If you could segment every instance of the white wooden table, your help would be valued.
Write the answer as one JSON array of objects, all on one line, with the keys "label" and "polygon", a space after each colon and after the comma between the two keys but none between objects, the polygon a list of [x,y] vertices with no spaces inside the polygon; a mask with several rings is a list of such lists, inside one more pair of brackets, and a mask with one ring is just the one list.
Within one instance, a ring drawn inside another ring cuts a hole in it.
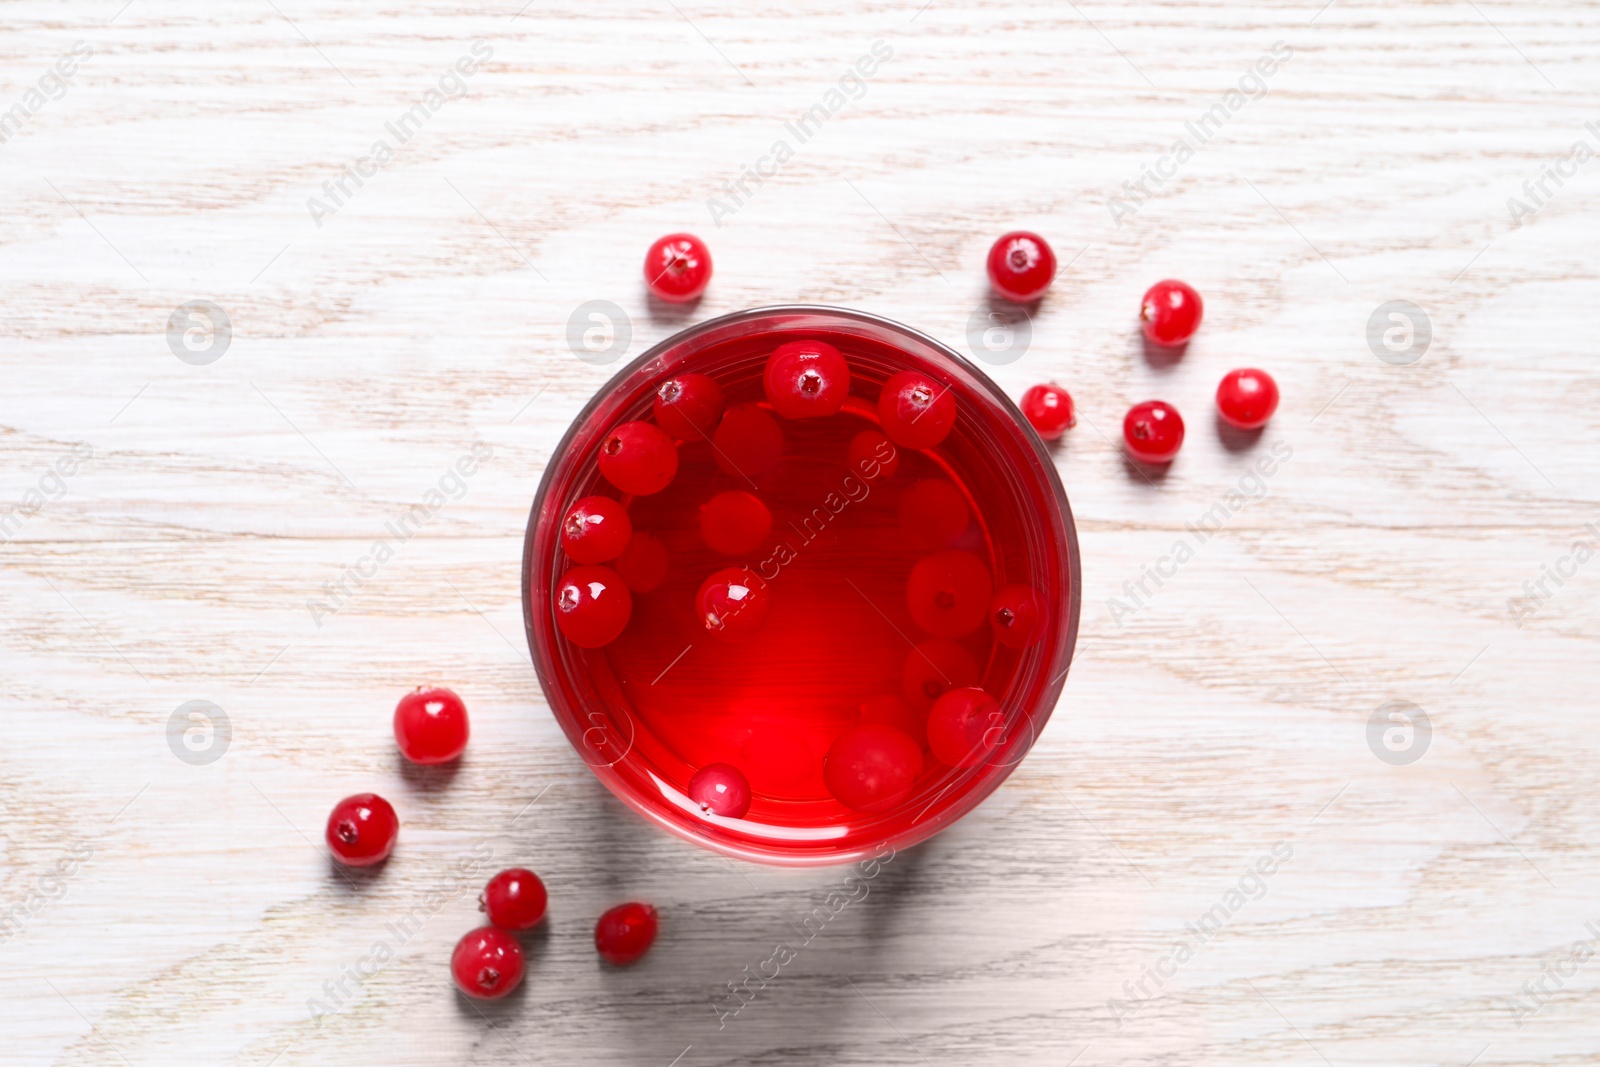
[{"label": "white wooden table", "polygon": [[[1600,166],[1574,147],[1600,148],[1600,9],[1561,3],[1034,4],[516,4],[12,0],[0,8],[1,403],[5,716],[0,758],[0,992],[3,1059],[16,1064],[1059,1064],[1484,1065],[1600,1063],[1600,962],[1572,944],[1600,932],[1597,564],[1571,546],[1600,540],[1600,374],[1594,366]],[[741,866],[647,828],[601,789],[549,719],[521,638],[518,579],[523,523],[541,472],[567,421],[616,368],[573,358],[567,321],[588,300],[623,308],[634,354],[693,320],[770,302],[840,303],[892,316],[964,348],[991,239],[1012,226],[1039,229],[1069,261],[1035,319],[1027,353],[991,372],[1011,392],[1054,378],[1072,389],[1084,416],[1057,454],[1084,542],[1085,614],[1079,662],[1041,744],[987,805],[934,841],[899,855],[721,1029],[714,1005],[841,884],[844,873]],[[522,994],[476,1009],[449,989],[446,956],[478,914],[461,862],[537,867],[555,897]],[[473,746],[454,775],[403,768],[388,731],[397,695],[428,680],[457,687],[474,713]],[[379,875],[348,881],[328,865],[318,834],[332,800],[370,788],[394,798],[405,822],[399,852]],[[638,274],[647,242],[678,228],[707,238],[718,270],[705,301],[688,313],[651,306]],[[1182,360],[1146,357],[1133,318],[1143,288],[1173,275],[1205,292],[1207,322]],[[1189,442],[1164,479],[1131,471],[1113,443],[1126,405],[1156,395],[1189,416]],[[493,456],[333,612],[310,609],[478,442]],[[1209,410],[1217,378],[1240,364],[1269,368],[1285,402],[1259,442],[1221,436]],[[662,908],[663,936],[639,967],[603,972],[589,942],[595,913],[632,896]],[[1395,352],[1367,343],[1368,318],[1393,299],[1421,307],[1432,336]],[[1394,754],[1368,721],[1391,700],[1421,707],[1432,737]],[[230,732],[174,741],[168,723],[191,700],[225,711]],[[1237,511],[1227,497],[1278,442],[1291,455]],[[1219,502],[1228,518],[1180,567],[1163,560]],[[193,300],[224,309],[227,337],[181,312]],[[839,101],[803,145],[784,124]],[[873,74],[844,77],[881,40]]]}]

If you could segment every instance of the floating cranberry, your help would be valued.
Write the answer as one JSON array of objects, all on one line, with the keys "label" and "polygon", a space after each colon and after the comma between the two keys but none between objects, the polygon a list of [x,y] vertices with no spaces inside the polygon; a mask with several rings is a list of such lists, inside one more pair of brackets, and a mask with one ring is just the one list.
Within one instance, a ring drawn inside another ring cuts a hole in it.
[{"label": "floating cranberry", "polygon": [[738,490],[719,493],[701,507],[699,518],[701,533],[707,545],[718,553],[735,556],[747,553],[757,548],[767,539],[772,527],[772,515],[766,504],[752,494]]},{"label": "floating cranberry", "polygon": [[478,999],[499,999],[514,991],[522,981],[525,965],[523,948],[513,935],[493,926],[486,926],[474,930],[463,936],[454,949],[451,960],[451,971],[456,985],[463,994]]},{"label": "floating cranberry", "polygon": [[892,727],[908,735],[921,747],[926,744],[926,729],[923,715],[914,710],[900,695],[886,694],[868,698],[862,702],[859,708],[860,722]]},{"label": "floating cranberry", "polygon": [[1174,280],[1163,280],[1152,286],[1142,300],[1140,316],[1146,338],[1154,344],[1167,347],[1178,347],[1189,341],[1200,326],[1203,315],[1203,302],[1199,293],[1186,283]]},{"label": "floating cranberry", "polygon": [[847,449],[847,463],[852,473],[868,480],[893,477],[899,466],[899,454],[887,437],[875,430],[865,430],[856,434],[851,440]]},{"label": "floating cranberry", "polygon": [[901,530],[914,548],[922,550],[947,548],[967,530],[970,512],[965,498],[949,479],[932,478],[917,481],[902,492],[898,504],[898,516]]},{"label": "floating cranberry", "polygon": [[700,768],[689,780],[687,795],[706,812],[727,818],[742,818],[749,810],[752,797],[750,785],[746,777],[738,768],[726,763],[713,763]]},{"label": "floating cranberry", "polygon": [[948,691],[977,684],[980,677],[979,668],[973,656],[962,645],[947,639],[932,639],[918,644],[908,655],[902,668],[902,692],[913,709],[924,717],[936,700]]},{"label": "floating cranberry", "polygon": [[763,379],[766,398],[780,416],[792,419],[829,416],[838,413],[850,393],[850,371],[844,356],[833,345],[820,341],[802,340],[782,344],[767,358]]},{"label": "floating cranberry", "polygon": [[770,607],[770,592],[766,582],[747,567],[728,567],[713,573],[701,584],[696,597],[696,611],[708,631],[727,640],[743,640],[756,631],[764,620]]},{"label": "floating cranberry", "polygon": [[1221,379],[1216,394],[1216,401],[1220,417],[1230,425],[1243,430],[1258,429],[1270,420],[1278,405],[1279,391],[1274,379],[1264,371],[1253,369],[1235,369]]},{"label": "floating cranberry", "polygon": [[824,780],[830,792],[840,803],[857,810],[885,810],[910,794],[923,763],[921,745],[901,730],[886,725],[871,723],[848,728],[835,740],[825,759]]},{"label": "floating cranberry", "polygon": [[617,558],[626,548],[632,535],[632,526],[627,512],[619,502],[609,497],[596,495],[581,498],[569,508],[562,522],[560,534],[562,547],[569,558],[578,563],[588,564],[605,562]]},{"label": "floating cranberry", "polygon": [[616,906],[602,914],[597,922],[594,935],[596,950],[605,961],[616,966],[630,965],[642,957],[650,948],[657,934],[659,922],[657,910],[647,904],[632,902]]},{"label": "floating cranberry", "polygon": [[783,458],[784,438],[777,421],[767,412],[754,403],[733,406],[727,410],[713,435],[712,441],[717,465],[725,472],[734,476],[753,479],[767,472]]},{"label": "floating cranberry", "polygon": [[361,793],[344,798],[333,809],[327,821],[325,839],[335,858],[348,867],[365,867],[379,863],[390,855],[398,834],[399,820],[393,808],[386,800],[374,793]]},{"label": "floating cranberry", "polygon": [[393,720],[394,735],[401,752],[409,761],[424,765],[444,763],[457,758],[467,745],[469,737],[469,722],[465,705],[458,695],[446,688],[418,688],[402,697],[397,705]]},{"label": "floating cranberry", "polygon": [[1076,424],[1075,410],[1071,395],[1059,386],[1052,383],[1032,386],[1024,393],[1020,406],[1025,417],[1041,438],[1047,441],[1056,440]]},{"label": "floating cranberry", "polygon": [[657,390],[653,405],[654,420],[666,433],[680,440],[701,440],[713,432],[724,410],[724,398],[720,385],[707,374],[685,373],[667,380]]},{"label": "floating cranberry", "polygon": [[989,621],[996,640],[1008,647],[1020,649],[1038,643],[1044,636],[1044,612],[1041,598],[1031,586],[1022,584],[1010,584],[997,591],[989,609]]},{"label": "floating cranberry", "polygon": [[956,401],[949,388],[916,371],[903,371],[889,377],[880,394],[878,409],[883,432],[898,446],[916,449],[933,448],[945,439],[954,425],[956,414]]},{"label": "floating cranberry", "polygon": [[1056,258],[1048,243],[1036,234],[1024,231],[1014,231],[1001,236],[991,248],[987,260],[988,275],[996,291],[1005,298],[1017,302],[1030,302],[1040,297],[1049,286],[1056,272]]},{"label": "floating cranberry", "polygon": [[668,573],[670,562],[668,550],[661,540],[650,534],[636,531],[622,554],[614,563],[614,569],[632,593],[648,593],[659,587]]},{"label": "floating cranberry", "polygon": [[650,291],[661,299],[673,303],[685,302],[700,296],[708,285],[712,272],[712,263],[708,247],[698,238],[684,232],[662,237],[652,244],[645,257],[644,276]]},{"label": "floating cranberry", "polygon": [[668,435],[655,425],[637,420],[621,424],[603,438],[599,451],[598,464],[600,472],[612,485],[626,493],[637,495],[653,494],[665,488],[675,477],[678,465],[677,447]]},{"label": "floating cranberry", "polygon": [[554,594],[556,622],[563,635],[581,648],[598,648],[608,644],[623,632],[631,616],[632,605],[630,592],[617,573],[608,567],[585,565],[569,569],[557,583]]},{"label": "floating cranberry", "polygon": [[541,879],[532,871],[522,868],[512,868],[501,871],[489,880],[480,898],[480,910],[485,912],[490,923],[498,929],[515,932],[530,929],[539,923],[545,915],[547,907],[547,891]]},{"label": "floating cranberry", "polygon": [[984,622],[992,594],[991,578],[984,564],[970,552],[953,550],[933,554],[922,559],[913,568],[907,587],[907,603],[912,619],[920,627],[935,637],[958,638],[969,634]]},{"label": "floating cranberry", "polygon": [[1148,463],[1168,463],[1175,457],[1184,439],[1184,424],[1177,410],[1164,401],[1152,400],[1134,405],[1125,416],[1123,427],[1126,449],[1133,458]]},{"label": "floating cranberry", "polygon": [[1003,738],[1004,721],[998,702],[980,688],[969,687],[953,690],[940,697],[931,710],[927,726],[930,750],[939,761],[951,767],[968,768],[983,763]]}]

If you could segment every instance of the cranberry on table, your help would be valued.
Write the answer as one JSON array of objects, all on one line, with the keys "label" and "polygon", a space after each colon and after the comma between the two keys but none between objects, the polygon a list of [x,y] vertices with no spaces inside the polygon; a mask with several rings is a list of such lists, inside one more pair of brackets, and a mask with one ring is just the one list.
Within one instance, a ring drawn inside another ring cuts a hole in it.
[{"label": "cranberry on table", "polygon": [[875,430],[864,430],[854,435],[847,448],[847,464],[852,474],[868,479],[893,477],[899,466],[899,454],[887,437]]},{"label": "cranberry on table", "polygon": [[881,391],[878,406],[883,433],[894,443],[903,447],[921,449],[933,448],[944,440],[954,425],[956,414],[956,400],[949,388],[916,371],[902,371],[890,377]]},{"label": "cranberry on table", "polygon": [[616,572],[605,566],[585,565],[572,568],[562,575],[554,591],[555,622],[563,635],[579,647],[594,649],[608,644],[623,632],[631,616],[632,602],[628,588]]},{"label": "cranberry on table", "polygon": [[708,546],[717,552],[726,555],[740,555],[756,549],[767,539],[772,527],[772,515],[766,504],[750,493],[736,490],[719,493],[700,508],[699,521],[702,536]]},{"label": "cranberry on table", "polygon": [[822,341],[802,340],[781,344],[768,358],[764,368],[763,382],[766,398],[780,416],[792,419],[829,416],[838,412],[849,395],[850,373],[845,357],[832,345]]},{"label": "cranberry on table", "polygon": [[1005,298],[1017,302],[1030,302],[1041,296],[1053,279],[1056,269],[1056,257],[1048,244],[1041,236],[1025,231],[1014,231],[1001,236],[991,248],[987,260],[988,275],[996,291]]},{"label": "cranberry on table", "polygon": [[1216,401],[1219,413],[1223,420],[1233,427],[1246,430],[1258,429],[1269,421],[1278,406],[1279,392],[1274,379],[1264,371],[1248,368],[1232,370],[1221,379],[1216,394]]},{"label": "cranberry on table", "polygon": [[1040,596],[1031,586],[1023,584],[1010,584],[999,590],[990,605],[989,616],[991,628],[997,641],[1008,647],[1021,649],[1038,643],[1044,636],[1044,611]]},{"label": "cranberry on table", "polygon": [[401,752],[409,761],[424,765],[444,763],[457,758],[467,745],[469,737],[469,722],[465,705],[458,695],[446,688],[418,688],[402,697],[397,705],[393,720],[394,735]]},{"label": "cranberry on table", "polygon": [[901,530],[915,549],[926,550],[946,548],[966,531],[969,520],[969,508],[965,498],[952,482],[943,478],[929,478],[916,481],[901,493],[898,503],[898,517]]},{"label": "cranberry on table", "polygon": [[616,966],[630,965],[642,957],[651,947],[658,930],[658,914],[651,905],[631,901],[615,907],[602,914],[597,922],[594,935],[596,950],[603,959]]},{"label": "cranberry on table", "polygon": [[574,562],[587,564],[600,563],[615,559],[624,552],[632,536],[632,526],[627,512],[619,502],[609,497],[595,495],[579,499],[568,510],[561,524],[560,538],[563,550]]},{"label": "cranberry on table", "polygon": [[1024,393],[1020,406],[1025,417],[1041,438],[1047,441],[1056,440],[1075,425],[1075,408],[1070,394],[1058,385],[1051,383],[1032,386]]},{"label": "cranberry on table", "polygon": [[669,571],[670,559],[666,546],[659,538],[647,533],[635,531],[622,555],[613,563],[613,568],[632,593],[648,593],[660,586]]},{"label": "cranberry on table", "polygon": [[538,924],[545,916],[548,898],[546,889],[541,879],[532,871],[522,868],[512,868],[501,871],[489,880],[480,898],[480,910],[485,912],[490,923],[499,929],[513,932],[527,930]]},{"label": "cranberry on table", "polygon": [[654,421],[667,433],[680,440],[699,440],[709,435],[715,428],[724,411],[724,397],[720,386],[716,380],[705,374],[685,373],[671,378],[658,387],[653,404]]},{"label": "cranberry on table", "polygon": [[833,797],[846,806],[858,810],[884,810],[909,795],[923,764],[922,747],[915,739],[895,727],[876,723],[866,723],[848,729],[837,737],[825,758],[824,781]]},{"label": "cranberry on table", "polygon": [[325,836],[329,848],[340,862],[350,867],[364,867],[376,864],[389,857],[398,834],[399,822],[393,807],[386,800],[374,793],[361,793],[343,799],[333,809],[328,819]]},{"label": "cranberry on table", "polygon": [[782,459],[784,452],[784,437],[776,419],[753,402],[729,408],[714,432],[712,439],[716,464],[725,472],[734,476],[753,479],[767,472]]},{"label": "cranberry on table", "polygon": [[662,237],[652,244],[645,257],[644,276],[650,291],[663,300],[676,303],[686,302],[700,296],[708,285],[712,272],[712,263],[708,247],[698,238],[684,232]]},{"label": "cranberry on table", "polygon": [[454,949],[451,960],[452,976],[459,990],[465,995],[479,999],[499,999],[514,991],[523,980],[525,965],[523,947],[510,933],[492,926],[485,926],[474,930],[463,936]]},{"label": "cranberry on table", "polygon": [[924,717],[937,699],[950,690],[976,685],[980,677],[978,665],[971,653],[957,642],[948,639],[936,638],[917,644],[907,656],[902,668],[902,692],[909,704]]},{"label": "cranberry on table", "polygon": [[1186,283],[1175,280],[1163,280],[1152,286],[1145,294],[1141,304],[1141,319],[1145,336],[1152,343],[1166,347],[1180,346],[1188,342],[1200,326],[1203,314],[1203,303],[1199,293]]},{"label": "cranberry on table", "polygon": [[969,768],[983,763],[1003,739],[1003,717],[998,702],[980,688],[969,687],[952,690],[940,697],[931,710],[927,726],[930,750],[940,762],[952,767]]},{"label": "cranberry on table", "polygon": [[675,477],[678,466],[677,447],[671,438],[657,426],[640,421],[624,422],[604,437],[599,448],[598,464],[601,475],[616,488],[633,495],[649,495],[664,489]]},{"label": "cranberry on table", "polygon": [[742,818],[749,810],[752,797],[750,785],[746,777],[738,768],[726,763],[712,763],[697,770],[688,783],[687,795],[706,812],[727,818]]},{"label": "cranberry on table", "polygon": [[966,551],[952,550],[926,556],[913,567],[907,586],[907,605],[913,621],[933,637],[958,638],[967,635],[983,624],[992,595],[992,584],[988,569],[976,556]]},{"label": "cranberry on table", "polygon": [[1123,428],[1126,449],[1133,458],[1146,463],[1167,463],[1174,458],[1182,444],[1185,432],[1183,420],[1175,408],[1163,401],[1151,400],[1134,405],[1125,416]]},{"label": "cranberry on table", "polygon": [[770,606],[770,591],[765,581],[747,567],[729,567],[717,571],[704,580],[697,593],[696,608],[699,617],[708,631],[726,640],[742,640],[756,631],[764,620]]}]

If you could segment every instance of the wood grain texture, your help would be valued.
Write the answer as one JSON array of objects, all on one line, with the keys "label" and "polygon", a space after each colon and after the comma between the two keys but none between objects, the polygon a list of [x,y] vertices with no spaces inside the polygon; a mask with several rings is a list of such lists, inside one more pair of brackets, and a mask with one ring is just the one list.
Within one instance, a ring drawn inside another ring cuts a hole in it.
[{"label": "wood grain texture", "polygon": [[[0,908],[29,912],[0,948],[0,1045],[14,1064],[872,1064],[1559,1065],[1600,1063],[1600,962],[1572,956],[1600,919],[1597,561],[1515,609],[1600,518],[1600,375],[1593,367],[1600,163],[1585,163],[1517,226],[1506,203],[1584,140],[1600,149],[1600,10],[1578,2],[971,4],[436,2],[13,0],[0,8],[0,109],[25,108],[0,149],[1,510],[28,505],[0,548],[5,744],[0,747]],[[761,303],[835,302],[885,314],[964,348],[989,240],[1015,226],[1042,230],[1069,262],[1034,318],[1026,356],[991,373],[1011,393],[1052,378],[1072,389],[1084,415],[1057,455],[1082,534],[1086,598],[1080,657],[1049,730],[1009,784],[958,826],[893,860],[723,1027],[713,1004],[797,931],[845,875],[740,865],[652,831],[604,793],[549,719],[520,635],[521,530],[541,472],[569,420],[613,370],[574,359],[565,337],[575,307],[602,298],[626,309],[634,354],[692,321]],[[543,871],[555,900],[523,993],[489,1008],[449,990],[445,959],[477,915],[471,860]],[[387,726],[397,694],[424,680],[458,687],[474,713],[474,745],[453,775],[401,768]],[[331,800],[364,788],[391,795],[405,819],[401,850],[378,876],[345,878],[316,843]],[[320,626],[307,607],[478,441],[494,451],[465,489]],[[707,208],[878,40],[893,50],[864,89],[726,219]],[[1293,55],[1120,227],[1107,208],[1281,40]],[[637,270],[647,241],[677,228],[701,232],[717,257],[712,291],[687,313],[648,303]],[[493,55],[320,225],[307,208],[481,41]],[[1293,457],[1131,615],[1110,608],[1279,441]],[[1206,294],[1207,324],[1181,360],[1146,356],[1132,315],[1146,285],[1183,276]],[[1164,478],[1132,471],[1113,443],[1126,405],[1158,394],[1189,416],[1189,442]],[[1269,367],[1286,399],[1259,442],[1220,435],[1209,411],[1217,378],[1239,364]],[[589,943],[593,915],[630,896],[662,908],[663,939],[639,967],[603,972]],[[1420,362],[1393,367],[1368,350],[1367,317],[1394,298],[1425,308],[1434,340]],[[1372,712],[1398,698],[1425,708],[1434,736],[1419,762],[1389,766],[1366,743]],[[192,299],[224,307],[233,333],[221,360],[195,367],[168,348],[168,316]],[[168,748],[168,717],[190,699],[223,707],[234,732],[222,759],[192,766]],[[1278,844],[1293,854],[1159,985],[1145,975]],[[371,973],[318,1022],[308,1006],[358,964]],[[80,40],[91,48],[57,100],[44,76]]]}]

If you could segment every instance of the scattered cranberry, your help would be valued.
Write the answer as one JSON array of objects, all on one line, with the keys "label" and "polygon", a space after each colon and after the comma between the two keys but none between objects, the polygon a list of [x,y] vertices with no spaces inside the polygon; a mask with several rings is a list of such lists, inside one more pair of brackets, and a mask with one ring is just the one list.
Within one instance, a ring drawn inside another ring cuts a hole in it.
[{"label": "scattered cranberry", "polygon": [[530,929],[544,918],[547,907],[547,891],[541,879],[532,871],[521,868],[512,868],[498,872],[487,884],[480,898],[480,910],[484,911],[492,925],[502,930],[514,932]]},{"label": "scattered cranberry", "polygon": [[737,477],[756,478],[768,471],[782,459],[784,451],[784,438],[777,421],[767,412],[753,403],[733,406],[725,413],[712,437],[717,465],[725,472]]},{"label": "scattered cranberry", "polygon": [[524,954],[520,943],[510,934],[493,926],[485,926],[472,931],[462,937],[454,949],[451,960],[452,975],[457,986],[464,995],[480,999],[499,999],[514,991],[521,982],[524,974]]},{"label": "scattered cranberry", "polygon": [[899,466],[899,455],[888,438],[878,431],[865,430],[856,434],[849,443],[847,450],[847,463],[852,473],[869,480],[879,477],[892,478]]},{"label": "scattered cranberry", "polygon": [[558,627],[568,640],[583,648],[598,648],[608,644],[623,632],[631,616],[632,605],[630,592],[616,572],[605,566],[584,565],[572,568],[562,575],[555,589],[555,614]]},{"label": "scattered cranberry", "polygon": [[916,371],[902,371],[890,377],[882,389],[878,405],[882,429],[892,442],[903,447],[918,449],[932,448],[944,440],[954,425],[956,414],[956,401],[949,388]]},{"label": "scattered cranberry", "polygon": [[772,527],[772,515],[765,503],[750,493],[736,490],[719,493],[701,507],[699,518],[701,533],[707,545],[718,553],[735,556],[747,553],[757,548],[767,539]]},{"label": "scattered cranberry", "polygon": [[1216,395],[1217,406],[1222,419],[1230,425],[1240,429],[1253,430],[1265,425],[1274,413],[1279,401],[1279,391],[1273,378],[1265,372],[1257,369],[1236,369],[1225,375],[1219,384]]},{"label": "scattered cranberry", "polygon": [[465,705],[458,695],[446,688],[418,688],[402,697],[397,705],[393,720],[394,735],[401,752],[409,761],[424,765],[444,763],[457,758],[467,745],[469,737],[469,722]]},{"label": "scattered cranberry", "polygon": [[651,947],[658,931],[658,915],[655,908],[647,904],[633,902],[620,905],[605,912],[597,922],[595,930],[595,947],[600,956],[609,963],[618,966],[630,965],[642,957]]},{"label": "scattered cranberry", "polygon": [[966,499],[953,483],[943,477],[918,480],[901,493],[898,504],[898,516],[901,530],[915,549],[928,550],[947,548],[967,530],[969,511]]},{"label": "scattered cranberry", "polygon": [[706,812],[727,818],[742,818],[749,810],[752,797],[750,785],[746,777],[737,767],[724,763],[713,763],[700,768],[691,778],[688,785],[688,796]]},{"label": "scattered cranberry", "polygon": [[684,232],[659,238],[648,250],[644,265],[644,276],[652,293],[663,300],[675,303],[687,302],[701,295],[712,276],[712,263],[708,247],[698,238]]},{"label": "scattered cranberry", "polygon": [[627,512],[620,503],[609,497],[596,495],[582,498],[572,505],[562,522],[560,536],[563,550],[574,562],[586,564],[600,563],[617,558],[626,548],[632,535],[631,522]]},{"label": "scattered cranberry", "polygon": [[1194,288],[1180,281],[1164,280],[1153,285],[1144,296],[1141,307],[1141,317],[1145,337],[1154,344],[1169,347],[1180,346],[1188,342],[1200,326],[1203,314],[1203,303],[1200,295]]},{"label": "scattered cranberry", "polygon": [[632,593],[648,593],[659,587],[666,577],[670,563],[668,551],[661,540],[650,534],[636,531],[622,554],[614,563],[614,569]]},{"label": "scattered cranberry", "polygon": [[1007,647],[1022,648],[1038,643],[1044,636],[1044,609],[1038,593],[1030,586],[1022,584],[1011,584],[1000,589],[989,606],[989,620],[996,640]]},{"label": "scattered cranberry", "polygon": [[1035,233],[1016,231],[1001,236],[992,246],[987,259],[988,275],[996,291],[1005,298],[1017,302],[1030,302],[1041,296],[1053,279],[1056,269],[1056,258],[1048,243]]},{"label": "scattered cranberry", "polygon": [[868,723],[849,728],[835,740],[825,759],[824,780],[831,794],[841,803],[853,809],[881,811],[890,807],[910,793],[923,764],[921,745],[905,733],[891,726]]},{"label": "scattered cranberry", "polygon": [[1003,717],[998,703],[980,688],[970,687],[953,690],[940,697],[931,710],[927,726],[930,748],[935,758],[948,766],[963,768],[976,766],[984,761],[1003,738]]},{"label": "scattered cranberry", "polygon": [[849,394],[851,372],[843,355],[832,345],[821,341],[803,340],[781,344],[769,357],[765,365],[763,380],[766,398],[780,416],[791,419],[828,416],[839,412]]},{"label": "scattered cranberry", "polygon": [[1033,386],[1026,391],[1020,405],[1023,414],[1042,439],[1050,441],[1060,438],[1066,430],[1076,425],[1075,408],[1070,394],[1059,386],[1052,383]]},{"label": "scattered cranberry", "polygon": [[913,567],[907,587],[907,603],[913,621],[932,636],[947,638],[963,637],[979,627],[984,621],[992,595],[992,585],[988,570],[978,558],[969,552],[952,550],[926,556]]},{"label": "scattered cranberry", "polygon": [[1123,430],[1127,450],[1132,457],[1145,463],[1166,463],[1172,460],[1181,446],[1184,438],[1184,424],[1177,410],[1163,401],[1153,400],[1134,405],[1125,416]]},{"label": "scattered cranberry", "polygon": [[658,427],[649,423],[634,421],[620,424],[602,440],[598,460],[599,472],[614,486],[626,493],[637,495],[653,494],[665,488],[675,477],[678,465],[677,449],[672,439]]},{"label": "scattered cranberry", "polygon": [[338,860],[348,866],[363,867],[374,865],[388,857],[395,843],[399,827],[397,815],[388,801],[373,793],[361,793],[343,799],[334,807],[328,819],[325,835],[328,846]]},{"label": "scattered cranberry", "polygon": [[976,685],[980,677],[978,666],[973,656],[962,645],[947,639],[932,639],[918,644],[908,655],[902,668],[902,691],[907,701],[920,715],[925,716],[936,700],[950,690]]},{"label": "scattered cranberry", "polygon": [[670,379],[658,387],[653,405],[653,413],[657,424],[671,436],[680,440],[699,440],[709,435],[714,429],[724,410],[723,392],[716,380],[704,374],[686,373]]},{"label": "scattered cranberry", "polygon": [[923,716],[914,710],[900,695],[885,694],[868,698],[859,706],[859,716],[862,723],[892,727],[912,738],[921,747],[926,745],[926,731]]},{"label": "scattered cranberry", "polygon": [[708,577],[699,588],[696,599],[697,611],[707,630],[727,640],[743,640],[759,628],[770,607],[770,593],[765,581],[746,567],[730,567],[719,570]]}]

